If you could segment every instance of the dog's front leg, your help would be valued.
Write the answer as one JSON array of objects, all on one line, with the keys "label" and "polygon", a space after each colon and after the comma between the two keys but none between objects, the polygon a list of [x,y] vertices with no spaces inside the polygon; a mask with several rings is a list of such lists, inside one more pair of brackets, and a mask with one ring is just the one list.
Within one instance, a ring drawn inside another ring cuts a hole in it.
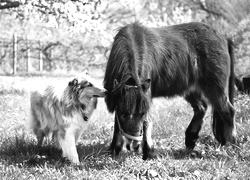
[{"label": "dog's front leg", "polygon": [[147,115],[143,123],[143,139],[142,146],[143,156],[143,160],[156,158],[157,157],[157,153],[156,155],[153,145],[152,136],[152,131],[153,123],[150,118],[149,119]]},{"label": "dog's front leg", "polygon": [[115,120],[113,137],[110,147],[110,149],[112,157],[116,157],[115,156],[119,155],[119,154],[122,149],[123,144],[123,140],[122,136],[119,131],[120,131],[119,128],[117,116],[115,113]]},{"label": "dog's front leg", "polygon": [[63,155],[62,156],[69,159],[71,162],[77,165],[79,165],[80,164],[78,155],[75,142],[75,128],[71,126],[64,130],[64,134],[63,132],[59,132],[58,135],[59,143],[62,148]]}]

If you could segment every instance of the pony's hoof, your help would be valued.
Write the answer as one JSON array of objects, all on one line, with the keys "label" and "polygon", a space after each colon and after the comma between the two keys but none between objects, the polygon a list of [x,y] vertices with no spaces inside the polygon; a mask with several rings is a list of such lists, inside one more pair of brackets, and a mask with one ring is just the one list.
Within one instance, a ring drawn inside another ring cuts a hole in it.
[{"label": "pony's hoof", "polygon": [[185,151],[192,151],[194,149],[195,145],[196,144],[187,144],[186,142],[186,147]]},{"label": "pony's hoof", "polygon": [[156,159],[158,157],[156,152],[154,150],[150,150],[148,153],[144,153],[142,158],[143,160]]},{"label": "pony's hoof", "polygon": [[199,137],[198,135],[194,133],[190,133],[188,134],[186,133],[185,143],[186,147],[186,149],[190,149],[193,150],[196,144],[196,142]]},{"label": "pony's hoof", "polygon": [[233,144],[237,144],[237,140],[236,136],[232,136],[230,140],[231,143]]},{"label": "pony's hoof", "polygon": [[225,136],[225,135],[221,133],[222,134],[217,135],[216,138],[217,140],[221,145],[222,146],[230,144],[230,143],[235,144],[237,143],[237,139],[236,136],[232,135],[229,135]]},{"label": "pony's hoof", "polygon": [[193,152],[194,147],[186,147],[186,148],[183,153],[185,154],[189,154],[189,153]]},{"label": "pony's hoof", "polygon": [[118,156],[121,150],[121,147],[116,147],[114,148],[110,148],[111,157],[114,159]]},{"label": "pony's hoof", "polygon": [[[225,144],[223,145],[233,144],[237,144],[237,138],[234,136],[232,136],[227,139]],[[221,145],[222,145],[222,144],[221,143]]]},{"label": "pony's hoof", "polygon": [[185,149],[183,153],[182,152],[180,157],[183,158],[187,157],[192,158],[201,158],[201,156],[199,152],[192,149]]}]

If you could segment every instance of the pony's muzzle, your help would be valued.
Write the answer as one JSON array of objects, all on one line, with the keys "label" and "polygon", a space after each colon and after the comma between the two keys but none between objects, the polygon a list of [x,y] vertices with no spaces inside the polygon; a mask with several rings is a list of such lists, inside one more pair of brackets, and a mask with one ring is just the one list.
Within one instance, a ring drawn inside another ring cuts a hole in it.
[{"label": "pony's muzzle", "polygon": [[134,152],[137,152],[139,149],[141,142],[141,141],[132,140],[125,138],[127,139],[126,142],[126,146],[127,150]]}]

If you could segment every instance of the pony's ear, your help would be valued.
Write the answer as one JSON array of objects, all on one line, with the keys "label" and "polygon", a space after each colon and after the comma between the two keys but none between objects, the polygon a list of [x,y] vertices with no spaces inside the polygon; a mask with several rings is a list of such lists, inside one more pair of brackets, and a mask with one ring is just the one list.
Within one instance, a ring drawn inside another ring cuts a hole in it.
[{"label": "pony's ear", "polygon": [[70,86],[76,86],[78,84],[78,80],[76,78],[74,79],[67,84]]},{"label": "pony's ear", "polygon": [[147,92],[151,84],[151,79],[146,79],[142,84],[141,86],[143,91],[143,92]]},{"label": "pony's ear", "polygon": [[89,75],[89,71],[86,67],[83,72],[84,73],[88,75]]},{"label": "pony's ear", "polygon": [[113,89],[114,89],[118,86],[118,82],[117,79],[114,79],[113,85]]}]

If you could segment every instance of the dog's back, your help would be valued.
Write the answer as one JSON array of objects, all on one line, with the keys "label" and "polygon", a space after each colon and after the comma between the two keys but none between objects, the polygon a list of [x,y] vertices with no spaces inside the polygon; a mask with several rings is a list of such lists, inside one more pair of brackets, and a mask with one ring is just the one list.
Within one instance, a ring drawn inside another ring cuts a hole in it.
[{"label": "dog's back", "polygon": [[38,128],[42,130],[49,127],[52,130],[56,128],[57,127],[53,127],[56,123],[54,120],[63,118],[60,116],[62,116],[60,110],[60,96],[56,95],[55,92],[55,88],[52,86],[47,86],[45,90],[39,91],[35,91],[31,92],[30,98],[31,110],[31,122],[30,126],[33,130]]}]

